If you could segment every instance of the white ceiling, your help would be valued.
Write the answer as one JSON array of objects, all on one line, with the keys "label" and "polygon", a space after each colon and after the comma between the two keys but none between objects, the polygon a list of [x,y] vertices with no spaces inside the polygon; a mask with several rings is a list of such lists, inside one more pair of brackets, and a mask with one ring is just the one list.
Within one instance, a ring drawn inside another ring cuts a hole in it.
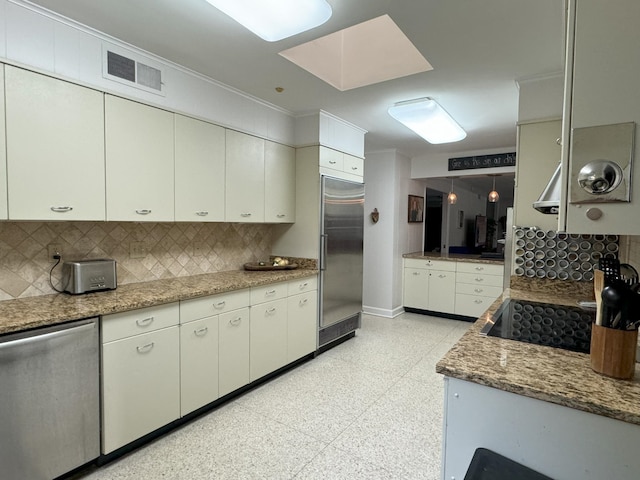
[{"label": "white ceiling", "polygon": [[[366,151],[394,149],[410,157],[431,154],[456,154],[488,149],[502,149],[515,146],[518,94],[515,79],[563,71],[563,2],[559,0],[329,0],[334,14],[325,24],[312,30],[278,42],[268,43],[248,31],[203,0],[33,0],[37,4],[174,62],[185,66],[297,114],[322,109],[366,129]],[[280,56],[278,52],[387,13],[433,66],[434,70],[347,91],[341,92]],[[392,103],[427,96],[435,98],[469,134],[458,144],[430,145],[391,118],[386,111]],[[284,87],[283,93],[277,93],[275,87]]]}]

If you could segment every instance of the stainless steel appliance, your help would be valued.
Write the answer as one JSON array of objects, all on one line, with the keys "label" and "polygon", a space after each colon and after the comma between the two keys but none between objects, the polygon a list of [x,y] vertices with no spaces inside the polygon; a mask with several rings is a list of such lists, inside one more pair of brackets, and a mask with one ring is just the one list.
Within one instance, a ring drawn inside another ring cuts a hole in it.
[{"label": "stainless steel appliance", "polygon": [[62,278],[62,283],[65,292],[73,294],[79,294],[103,290],[110,290],[115,289],[117,285],[116,268],[116,262],[112,259],[88,259],[90,260],[67,261],[63,263]]},{"label": "stainless steel appliance", "polygon": [[320,269],[320,307],[318,344],[320,348],[338,339],[352,334],[361,324],[363,273],[364,184],[322,176],[321,236]]},{"label": "stainless steel appliance", "polygon": [[99,340],[97,319],[89,319],[0,337],[0,466],[0,477],[7,480],[50,480],[98,458],[100,451],[99,368]]}]

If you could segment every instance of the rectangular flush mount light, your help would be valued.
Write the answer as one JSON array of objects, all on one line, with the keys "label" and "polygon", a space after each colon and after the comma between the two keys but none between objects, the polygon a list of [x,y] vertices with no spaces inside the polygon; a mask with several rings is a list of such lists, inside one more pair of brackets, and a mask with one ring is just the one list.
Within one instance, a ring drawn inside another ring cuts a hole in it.
[{"label": "rectangular flush mount light", "polygon": [[388,109],[388,113],[394,118],[416,133],[430,143],[435,144],[447,143],[460,141],[466,137],[466,133],[440,105],[429,97],[422,98],[398,103]]},{"label": "rectangular flush mount light", "polygon": [[314,28],[326,22],[332,15],[331,6],[324,0],[206,0],[211,4],[266,41],[272,42],[280,40]]}]

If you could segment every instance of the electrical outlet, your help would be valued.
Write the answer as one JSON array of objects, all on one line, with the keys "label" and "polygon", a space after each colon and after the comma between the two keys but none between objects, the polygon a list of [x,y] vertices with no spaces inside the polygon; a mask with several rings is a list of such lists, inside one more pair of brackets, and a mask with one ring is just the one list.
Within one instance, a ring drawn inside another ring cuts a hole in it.
[{"label": "electrical outlet", "polygon": [[131,242],[130,245],[130,258],[134,259],[138,258],[142,258],[146,257],[147,253],[147,250],[145,245],[144,242]]},{"label": "electrical outlet", "polygon": [[47,247],[48,253],[48,257],[49,259],[53,259],[54,255],[62,255],[62,248],[60,244],[49,244]]}]

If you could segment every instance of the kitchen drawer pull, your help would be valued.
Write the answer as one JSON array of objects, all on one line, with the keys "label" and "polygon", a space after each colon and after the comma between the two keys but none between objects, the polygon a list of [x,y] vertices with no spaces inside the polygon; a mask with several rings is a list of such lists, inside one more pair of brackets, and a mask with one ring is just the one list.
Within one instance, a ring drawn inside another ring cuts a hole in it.
[{"label": "kitchen drawer pull", "polygon": [[441,274],[437,276],[440,278],[446,278],[447,275]]},{"label": "kitchen drawer pull", "polygon": [[477,299],[473,301],[475,302],[473,303],[479,304],[483,303],[483,300]]},{"label": "kitchen drawer pull", "polygon": [[208,327],[202,327],[202,328],[194,330],[194,334],[199,337],[202,337],[206,335],[208,331]]},{"label": "kitchen drawer pull", "polygon": [[303,290],[304,289],[308,286],[308,282],[304,282],[304,283],[299,284],[299,290]]},{"label": "kitchen drawer pull", "polygon": [[213,306],[215,308],[220,309],[225,307],[226,303],[225,301],[219,301],[221,302],[214,303]]},{"label": "kitchen drawer pull", "polygon": [[206,216],[210,213],[207,211],[199,211],[195,213],[197,214],[195,215],[203,217],[204,216]]},{"label": "kitchen drawer pull", "polygon": [[333,165],[337,163],[336,161],[331,160],[330,159],[329,164]]},{"label": "kitchen drawer pull", "polygon": [[276,313],[276,308],[274,307],[268,308],[265,312],[266,315],[271,315]]},{"label": "kitchen drawer pull", "polygon": [[475,294],[476,293],[480,293],[483,292],[483,289],[478,288],[474,289]]},{"label": "kitchen drawer pull", "polygon": [[61,213],[65,213],[73,210],[73,207],[67,206],[54,206],[49,208],[54,212]]},{"label": "kitchen drawer pull", "polygon": [[150,352],[153,348],[154,346],[154,342],[151,342],[151,343],[141,346],[136,347],[138,352],[138,353],[143,354]]},{"label": "kitchen drawer pull", "polygon": [[351,168],[353,171],[358,170],[358,167],[354,166],[351,167]]},{"label": "kitchen drawer pull", "polygon": [[476,269],[474,270],[479,271],[483,271],[484,269],[484,267],[481,267],[479,266],[474,268]]},{"label": "kitchen drawer pull", "polygon": [[276,292],[275,288],[274,290],[272,290],[265,292],[265,296],[270,296],[275,294]]},{"label": "kitchen drawer pull", "polygon": [[136,320],[136,324],[140,327],[146,327],[150,325],[154,320],[154,318],[153,316],[142,319],[140,319]]},{"label": "kitchen drawer pull", "polygon": [[251,213],[241,213],[240,216],[243,217],[250,217],[251,215]]},{"label": "kitchen drawer pull", "polygon": [[476,276],[475,281],[480,282],[484,281],[485,280],[481,277],[477,277]]},{"label": "kitchen drawer pull", "polygon": [[421,274],[418,272],[413,272],[414,277],[415,276],[419,276]]},{"label": "kitchen drawer pull", "polygon": [[277,214],[277,216],[276,214],[277,218],[282,218],[286,217],[286,214]]},{"label": "kitchen drawer pull", "polygon": [[139,209],[135,210],[136,214],[142,215],[146,215],[151,214],[152,211],[149,209]]},{"label": "kitchen drawer pull", "polygon": [[241,324],[242,318],[243,317],[235,317],[229,321],[229,324],[233,326],[237,326]]},{"label": "kitchen drawer pull", "polygon": [[300,300],[299,302],[299,306],[301,307],[307,304],[308,303],[308,299],[305,298],[305,299]]}]

